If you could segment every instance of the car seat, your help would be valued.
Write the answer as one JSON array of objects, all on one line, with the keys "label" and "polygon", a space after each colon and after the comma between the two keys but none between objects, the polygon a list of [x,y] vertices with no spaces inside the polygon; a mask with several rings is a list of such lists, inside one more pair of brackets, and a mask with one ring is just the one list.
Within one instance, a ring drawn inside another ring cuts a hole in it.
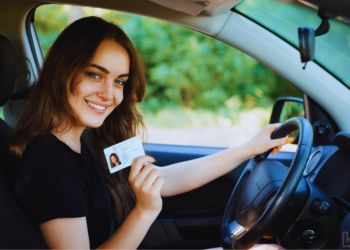
[{"label": "car seat", "polygon": [[[0,118],[0,249],[48,249],[48,247],[39,233],[32,226],[20,210],[15,201],[9,192],[5,180],[5,174],[11,165],[8,148],[8,143],[12,130],[12,129],[5,121]],[[14,87],[16,74],[15,65],[15,56],[13,48],[9,40],[5,36],[0,35],[0,107],[2,107],[9,99],[12,93]]]}]

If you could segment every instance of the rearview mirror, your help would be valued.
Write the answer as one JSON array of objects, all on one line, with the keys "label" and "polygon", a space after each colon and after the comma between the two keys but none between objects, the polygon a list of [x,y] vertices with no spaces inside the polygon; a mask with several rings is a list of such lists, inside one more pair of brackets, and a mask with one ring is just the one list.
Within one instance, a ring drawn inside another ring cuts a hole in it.
[{"label": "rearview mirror", "polygon": [[329,19],[332,18],[336,17],[336,14],[330,13],[326,10],[320,6],[318,9],[318,15],[322,20],[322,21],[319,27],[315,30],[312,28],[308,27],[298,28],[299,46],[299,50],[301,58],[301,62],[305,64],[303,68],[305,71],[306,64],[308,61],[312,61],[314,57],[315,45],[315,36],[320,36],[325,34],[329,31],[330,27]]},{"label": "rearview mirror", "polygon": [[314,57],[315,45],[315,32],[313,28],[305,27],[303,28],[298,28],[299,44],[299,50],[301,58],[301,62],[304,63],[309,62],[307,61],[312,61]]}]

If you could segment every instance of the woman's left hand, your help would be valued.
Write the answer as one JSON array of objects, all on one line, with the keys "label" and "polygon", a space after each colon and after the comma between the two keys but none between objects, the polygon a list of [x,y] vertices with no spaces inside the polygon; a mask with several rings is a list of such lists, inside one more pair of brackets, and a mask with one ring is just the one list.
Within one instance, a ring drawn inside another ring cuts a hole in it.
[{"label": "woman's left hand", "polygon": [[265,152],[272,148],[275,148],[286,144],[291,142],[286,141],[287,137],[272,140],[271,137],[272,132],[282,124],[280,123],[276,123],[278,124],[271,124],[267,125],[263,128],[249,141],[244,145],[249,151],[249,158],[255,157],[257,155]]}]

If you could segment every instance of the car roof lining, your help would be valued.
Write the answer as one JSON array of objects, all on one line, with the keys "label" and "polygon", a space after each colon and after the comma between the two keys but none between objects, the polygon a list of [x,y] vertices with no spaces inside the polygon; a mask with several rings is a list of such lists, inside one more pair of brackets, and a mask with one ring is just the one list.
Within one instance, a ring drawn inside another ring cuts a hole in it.
[{"label": "car roof lining", "polygon": [[[54,0],[53,4],[64,4],[101,8],[131,13],[134,14],[146,16],[162,20],[180,25],[200,32],[212,36],[214,36],[218,34],[228,19],[232,12],[230,9],[240,2],[242,0],[228,0],[221,3],[210,3],[202,12],[195,16],[165,7],[147,0],[135,0],[131,1],[117,0],[109,1],[111,0],[98,0],[100,1],[92,0]],[[36,4],[49,4],[50,2],[42,0],[36,0]],[[24,0],[20,1],[16,1],[17,3],[26,2],[35,2],[30,0]]]},{"label": "car roof lining", "polygon": [[147,0],[149,1],[158,4],[167,8],[185,13],[189,14],[193,16],[197,15],[202,12],[204,14],[212,16],[215,15],[221,11],[232,8],[243,0],[206,0],[208,1],[202,0],[175,0],[177,1],[169,0]]}]

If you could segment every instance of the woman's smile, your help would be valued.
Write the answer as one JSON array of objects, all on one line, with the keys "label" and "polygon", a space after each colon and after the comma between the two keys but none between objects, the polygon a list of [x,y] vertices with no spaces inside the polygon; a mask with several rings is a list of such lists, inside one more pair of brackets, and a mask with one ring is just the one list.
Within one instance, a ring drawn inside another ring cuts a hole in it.
[{"label": "woman's smile", "polygon": [[86,100],[84,101],[86,102],[88,107],[94,111],[99,114],[104,114],[110,105],[99,104]]}]

